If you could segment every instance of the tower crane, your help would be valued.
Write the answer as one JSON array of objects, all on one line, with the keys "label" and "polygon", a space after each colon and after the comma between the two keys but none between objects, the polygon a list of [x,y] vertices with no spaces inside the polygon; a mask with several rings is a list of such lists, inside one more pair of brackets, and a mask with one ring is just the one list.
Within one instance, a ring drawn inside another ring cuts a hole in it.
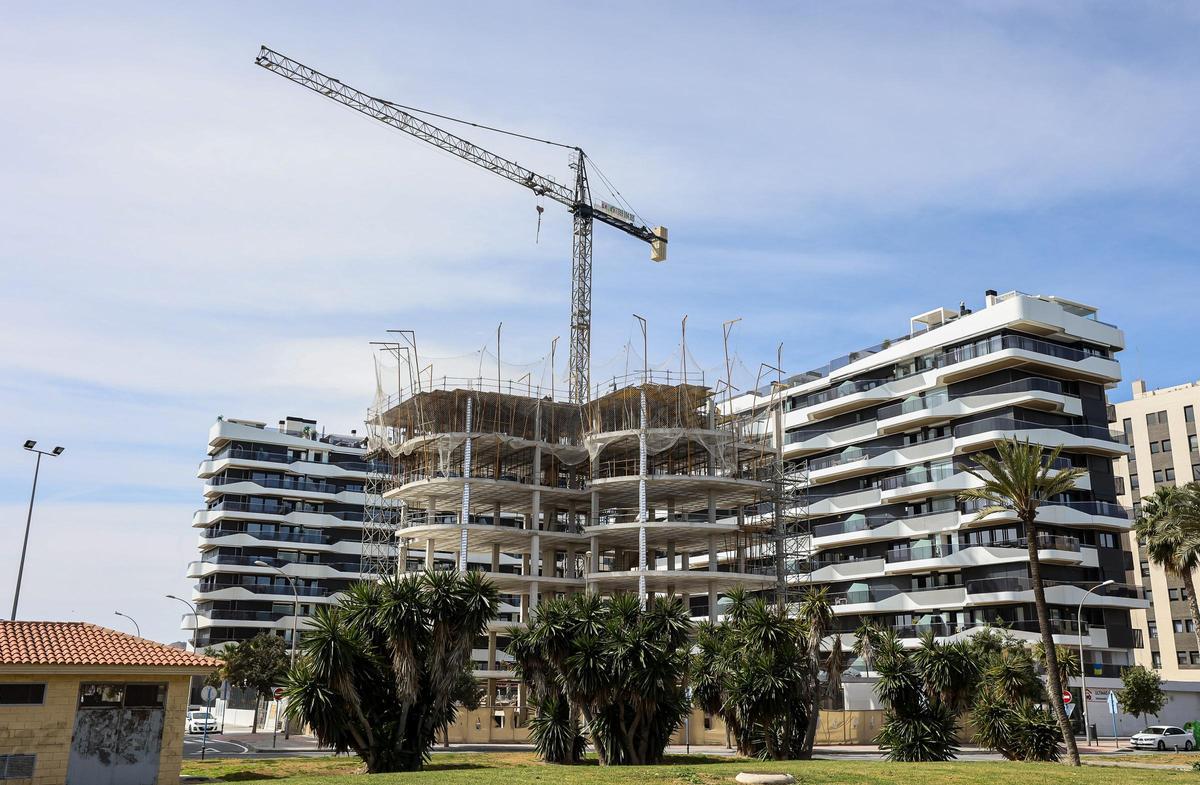
[{"label": "tower crane", "polygon": [[575,181],[572,189],[444,130],[412,114],[433,114],[371,96],[263,45],[255,61],[257,65],[326,97],[527,188],[535,194],[559,202],[573,214],[571,316],[568,377],[570,400],[577,403],[587,402],[590,389],[591,308],[592,292],[592,233],[594,220],[605,223],[650,244],[652,261],[660,262],[666,259],[667,229],[660,226],[651,228],[641,223],[635,213],[602,201],[593,202],[586,167],[587,157],[581,148],[563,145],[572,151]]}]

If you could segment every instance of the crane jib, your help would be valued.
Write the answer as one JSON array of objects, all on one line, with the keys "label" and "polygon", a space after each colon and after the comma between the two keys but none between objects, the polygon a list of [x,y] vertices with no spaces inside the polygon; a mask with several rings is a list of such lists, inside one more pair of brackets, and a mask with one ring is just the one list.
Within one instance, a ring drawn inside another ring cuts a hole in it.
[{"label": "crane jib", "polygon": [[633,212],[604,202],[592,202],[586,168],[586,157],[580,148],[575,147],[575,188],[569,188],[413,115],[394,103],[371,96],[264,46],[254,61],[257,65],[319,94],[532,190],[536,195],[548,197],[564,205],[574,214],[572,256],[571,329],[569,368],[569,389],[572,402],[585,402],[590,394],[591,282],[592,224],[597,220],[650,244],[652,261],[666,260],[667,230],[660,226],[652,229],[637,222]]}]

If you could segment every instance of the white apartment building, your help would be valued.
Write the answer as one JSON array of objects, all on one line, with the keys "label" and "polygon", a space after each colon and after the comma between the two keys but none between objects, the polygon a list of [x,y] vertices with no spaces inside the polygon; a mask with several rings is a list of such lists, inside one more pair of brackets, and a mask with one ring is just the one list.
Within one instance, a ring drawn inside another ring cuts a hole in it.
[{"label": "white apartment building", "polygon": [[[1074,490],[1042,507],[1039,553],[1056,642],[1084,648],[1089,687],[1118,687],[1120,668],[1133,662],[1139,641],[1129,613],[1145,606],[1135,586],[1118,585],[1087,596],[1081,621],[1076,610],[1088,589],[1110,578],[1123,585],[1131,562],[1122,537],[1131,523],[1117,499],[1111,460],[1127,451],[1109,432],[1105,392],[1121,379],[1116,355],[1125,345],[1121,330],[1098,319],[1095,308],[1059,297],[988,292],[982,310],[936,308],[911,318],[906,334],[845,356],[734,401],[735,411],[783,408],[766,426],[782,428],[782,452],[794,489],[791,513],[809,536],[806,566],[790,579],[829,587],[846,648],[853,644],[853,631],[864,619],[894,630],[906,645],[916,646],[925,632],[949,641],[996,624],[1031,642],[1040,639],[1028,571],[1025,533],[1014,515],[996,514],[979,521],[976,507],[958,501],[957,493],[980,482],[965,470],[999,441],[1012,436],[1063,449],[1059,464],[1086,469]],[[867,664],[857,661],[847,682],[846,701],[853,709],[871,706],[874,700]]]},{"label": "white apartment building", "polygon": [[[206,457],[199,465],[198,476],[203,480],[204,506],[194,514],[192,524],[198,531],[199,558],[188,565],[188,577],[197,579],[191,596],[198,612],[194,639],[198,648],[246,639],[263,630],[273,630],[290,642],[293,625],[309,615],[317,605],[334,602],[339,591],[361,577],[362,532],[368,464],[364,459],[364,439],[353,431],[348,435],[325,434],[314,420],[290,416],[273,427],[258,421],[219,418],[210,429]],[[186,630],[194,626],[190,614],[181,623]],[[298,595],[300,619],[292,612]]]}]

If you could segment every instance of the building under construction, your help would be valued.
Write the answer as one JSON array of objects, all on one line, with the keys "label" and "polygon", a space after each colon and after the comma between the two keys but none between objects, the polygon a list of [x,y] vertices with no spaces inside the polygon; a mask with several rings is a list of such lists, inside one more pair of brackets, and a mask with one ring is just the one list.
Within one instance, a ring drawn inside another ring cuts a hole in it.
[{"label": "building under construction", "polygon": [[[454,568],[485,571],[502,593],[502,613],[475,654],[477,674],[490,682],[489,696],[499,704],[516,697],[504,631],[514,623],[526,623],[540,602],[553,596],[581,592],[638,594],[649,603],[657,597],[677,596],[690,605],[694,617],[717,620],[721,595],[736,586],[773,594],[782,571],[775,556],[781,533],[772,497],[778,493],[776,451],[760,421],[725,416],[701,373],[648,371],[607,380],[583,404],[561,399],[555,390],[500,380],[409,377],[410,383],[393,396],[380,396],[369,416],[369,448],[392,469],[377,477],[379,506],[369,513],[363,560],[379,572]],[[399,551],[385,546],[399,537]]]}]

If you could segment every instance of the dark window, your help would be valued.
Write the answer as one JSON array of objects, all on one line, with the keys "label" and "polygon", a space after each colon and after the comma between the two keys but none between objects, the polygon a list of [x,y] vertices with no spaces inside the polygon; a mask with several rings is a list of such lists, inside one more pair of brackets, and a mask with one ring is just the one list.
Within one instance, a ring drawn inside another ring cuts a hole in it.
[{"label": "dark window", "polygon": [[1173,467],[1169,467],[1164,470],[1165,472],[1165,477],[1167,481],[1175,481],[1175,471]]},{"label": "dark window", "polygon": [[165,705],[166,691],[166,685],[160,684],[127,684],[125,688],[125,699],[124,706],[128,708],[160,708]]},{"label": "dark window", "polygon": [[1152,668],[1157,669],[1161,669],[1162,665],[1160,652],[1154,651],[1156,652],[1152,652]]},{"label": "dark window", "polygon": [[1164,482],[1164,471],[1161,469],[1155,469],[1153,472],[1153,479],[1155,483],[1159,483]]},{"label": "dark window", "polygon": [[1200,441],[1197,436],[1198,435],[1193,434],[1188,436],[1188,440],[1189,450],[1193,452],[1200,451]]},{"label": "dark window", "polygon": [[0,683],[0,705],[40,705],[44,702],[46,684],[42,683]]},{"label": "dark window", "polygon": [[1161,448],[1163,453],[1171,452],[1171,439],[1166,439],[1161,442]]},{"label": "dark window", "polygon": [[1193,406],[1189,405],[1184,407],[1184,418],[1185,422],[1195,422],[1194,410]]},{"label": "dark window", "polygon": [[1123,431],[1127,438],[1132,439],[1132,420],[1128,418],[1124,418],[1122,422],[1123,427]]},{"label": "dark window", "polygon": [[1150,454],[1158,454],[1161,448],[1159,442],[1155,441],[1156,442],[1150,442]]},{"label": "dark window", "polygon": [[120,707],[123,701],[124,693],[124,685],[116,684],[82,684],[80,691],[80,705],[86,707]]},{"label": "dark window", "polygon": [[0,754],[0,780],[29,780],[33,778],[35,769],[36,755],[32,754]]}]

